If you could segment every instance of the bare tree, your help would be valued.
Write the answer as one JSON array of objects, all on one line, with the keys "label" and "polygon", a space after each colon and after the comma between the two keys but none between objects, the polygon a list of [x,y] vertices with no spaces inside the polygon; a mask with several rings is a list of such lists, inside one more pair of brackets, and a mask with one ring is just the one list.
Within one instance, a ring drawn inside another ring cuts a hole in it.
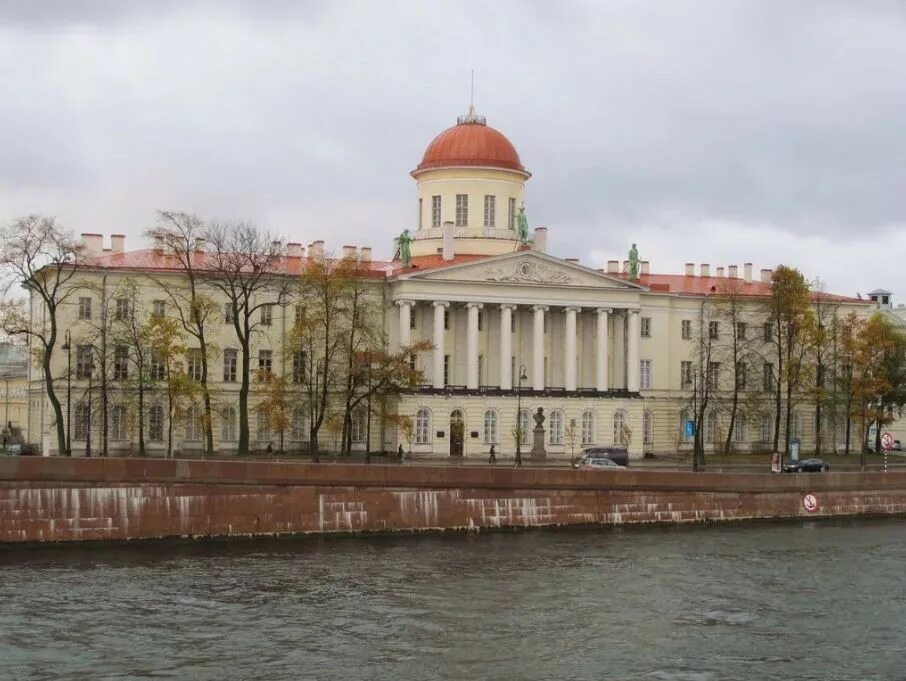
[{"label": "bare tree", "polygon": [[45,317],[34,319],[22,301],[5,301],[0,309],[0,325],[8,335],[24,335],[36,343],[37,357],[41,364],[46,393],[53,408],[58,452],[69,454],[67,450],[63,411],[55,390],[52,364],[59,333],[59,310],[77,289],[74,278],[82,262],[78,248],[71,234],[59,226],[53,218],[34,215],[17,219],[0,230],[0,288],[6,296],[16,284],[23,286],[33,299],[37,298],[42,304]]},{"label": "bare tree", "polygon": [[228,311],[227,320],[234,328],[241,353],[241,370],[239,400],[240,429],[237,454],[244,455],[249,453],[250,436],[248,399],[250,390],[252,341],[262,325],[269,325],[271,306],[285,303],[285,296],[289,288],[289,281],[283,269],[283,258],[280,243],[269,234],[248,223],[218,223],[209,225],[207,235],[210,246],[210,284],[225,296]]}]

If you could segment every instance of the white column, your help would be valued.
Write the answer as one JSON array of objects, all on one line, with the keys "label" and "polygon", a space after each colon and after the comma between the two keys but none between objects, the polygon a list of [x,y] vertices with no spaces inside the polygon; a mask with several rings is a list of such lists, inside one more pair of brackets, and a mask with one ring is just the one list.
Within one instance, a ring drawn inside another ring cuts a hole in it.
[{"label": "white column", "polygon": [[534,312],[533,337],[533,362],[532,377],[533,390],[538,391],[543,391],[545,387],[544,364],[544,313],[548,310],[548,306],[537,305],[532,308]]},{"label": "white column", "polygon": [[581,308],[572,306],[565,308],[565,331],[564,354],[564,386],[567,391],[575,391],[577,388],[577,355],[576,351],[577,335],[577,313]]},{"label": "white column", "polygon": [[608,390],[608,347],[609,343],[608,334],[608,313],[611,311],[607,308],[597,308],[597,315],[596,361],[596,381],[595,386],[598,391],[603,392]]},{"label": "white column", "polygon": [[506,304],[500,306],[500,377],[499,381],[501,390],[511,390],[513,385],[512,366],[512,313],[516,305]]},{"label": "white column", "polygon": [[407,300],[400,300],[395,302],[399,307],[399,343],[401,348],[411,346],[411,311],[415,301]]},{"label": "white column", "polygon": [[444,382],[444,340],[445,334],[444,321],[445,311],[449,304],[448,302],[437,301],[433,303],[434,307],[434,325],[433,341],[435,346],[433,360],[433,372],[432,379],[434,388],[441,389],[445,387]]},{"label": "white column", "polygon": [[640,366],[639,353],[640,331],[640,318],[638,309],[629,310],[629,322],[627,331],[629,335],[628,341],[627,372],[627,389],[631,392],[638,392],[640,381]]},{"label": "white column", "polygon": [[479,316],[479,312],[482,307],[481,303],[468,302],[467,308],[467,388],[471,390],[477,390],[479,386],[478,366]]}]

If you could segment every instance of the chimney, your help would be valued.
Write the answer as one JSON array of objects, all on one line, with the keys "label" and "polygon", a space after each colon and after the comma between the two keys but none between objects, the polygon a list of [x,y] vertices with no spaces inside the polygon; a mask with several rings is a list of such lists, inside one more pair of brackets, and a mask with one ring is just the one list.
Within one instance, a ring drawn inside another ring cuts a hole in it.
[{"label": "chimney", "polygon": [[451,221],[447,221],[443,223],[443,238],[442,259],[445,261],[451,261],[454,256],[454,223]]},{"label": "chimney", "polygon": [[194,251],[198,253],[205,253],[205,247],[206,241],[204,237],[195,237]]},{"label": "chimney", "polygon": [[607,273],[612,274],[619,274],[619,260],[607,260]]},{"label": "chimney", "polygon": [[749,283],[752,281],[753,264],[751,262],[747,263],[744,263],[744,282]]},{"label": "chimney", "polygon": [[103,237],[101,234],[89,233],[81,233],[82,249],[82,254],[88,257],[96,256],[102,253],[103,249]]},{"label": "chimney", "polygon": [[164,238],[162,234],[156,233],[153,238],[154,238],[154,248],[155,254],[160,255],[164,253],[165,244],[164,243]]},{"label": "chimney", "polygon": [[733,278],[738,278],[738,266],[736,265],[731,265],[728,267],[729,273],[728,277]]},{"label": "chimney", "polygon": [[548,231],[546,227],[538,227],[534,229],[534,250],[543,253],[547,253],[547,233]]},{"label": "chimney", "polygon": [[567,262],[579,264],[580,260],[579,258],[565,258],[566,263]]},{"label": "chimney", "polygon": [[354,259],[357,254],[357,247],[353,245],[344,245],[342,248],[342,255],[343,259],[350,258]]},{"label": "chimney", "polygon": [[641,266],[640,273],[643,275],[648,275],[650,272],[650,261],[643,261],[645,260],[641,261]]},{"label": "chimney", "polygon": [[685,275],[688,276],[694,276],[695,272],[694,271],[694,263],[685,263]]},{"label": "chimney", "polygon": [[773,275],[772,269],[760,269],[761,277],[761,281],[766,283],[770,283],[772,279],[772,273]]},{"label": "chimney", "polygon": [[287,244],[287,256],[292,257],[303,257],[304,255],[301,243],[291,242]]},{"label": "chimney", "polygon": [[372,247],[361,247],[359,250],[360,260],[363,262],[370,262],[372,259]]},{"label": "chimney", "polygon": [[319,240],[313,242],[309,247],[309,257],[314,258],[320,258],[324,257],[324,240]]},{"label": "chimney", "polygon": [[272,243],[272,248],[275,253],[281,253],[283,249],[283,246],[282,241],[278,240],[273,240]]},{"label": "chimney", "polygon": [[700,265],[700,275],[703,277],[710,277],[710,266],[707,262]]},{"label": "chimney", "polygon": [[120,253],[124,252],[125,236],[120,234],[111,234],[111,251],[114,253]]},{"label": "chimney", "polygon": [[722,266],[718,266],[717,269],[717,277],[724,277],[724,267]]}]

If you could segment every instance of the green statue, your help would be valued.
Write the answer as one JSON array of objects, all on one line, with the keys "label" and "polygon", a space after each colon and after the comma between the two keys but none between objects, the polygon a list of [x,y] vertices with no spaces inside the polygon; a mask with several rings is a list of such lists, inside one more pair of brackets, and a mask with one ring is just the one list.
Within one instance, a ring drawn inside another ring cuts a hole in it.
[{"label": "green statue", "polygon": [[635,243],[633,243],[629,253],[629,278],[632,280],[638,280],[640,271],[640,261],[638,251]]},{"label": "green statue", "polygon": [[409,229],[405,229],[395,241],[399,249],[400,260],[402,261],[403,266],[408,268],[411,263],[411,254],[410,245],[413,240],[409,233]]},{"label": "green statue", "polygon": [[524,211],[524,203],[520,208],[517,217],[516,215],[517,236],[521,243],[525,244],[528,242],[529,232],[528,221]]}]

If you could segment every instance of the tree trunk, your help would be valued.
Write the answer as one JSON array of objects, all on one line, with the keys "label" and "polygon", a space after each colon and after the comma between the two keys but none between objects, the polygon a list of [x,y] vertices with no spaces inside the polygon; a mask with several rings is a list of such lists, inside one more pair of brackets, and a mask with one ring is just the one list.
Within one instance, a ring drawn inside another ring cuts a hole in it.
[{"label": "tree trunk", "polygon": [[242,376],[240,384],[239,399],[239,411],[240,427],[237,454],[241,456],[249,455],[250,438],[249,423],[248,399],[250,378],[249,374],[250,370],[249,344],[247,337],[239,339],[242,355]]},{"label": "tree trunk", "polygon": [[[66,446],[66,438],[64,417],[61,405],[55,391],[51,366],[52,354],[55,344],[57,332],[55,314],[55,308],[50,308],[49,313],[51,329],[43,354],[42,367],[46,392],[53,408],[55,419],[55,427],[58,444],[58,454],[67,453]],[[71,409],[71,405],[67,404],[67,409]]]},{"label": "tree trunk", "polygon": [[145,455],[144,424],[144,388],[142,384],[141,373],[141,369],[139,369],[138,400],[138,425],[139,447],[139,455],[143,458]]}]

